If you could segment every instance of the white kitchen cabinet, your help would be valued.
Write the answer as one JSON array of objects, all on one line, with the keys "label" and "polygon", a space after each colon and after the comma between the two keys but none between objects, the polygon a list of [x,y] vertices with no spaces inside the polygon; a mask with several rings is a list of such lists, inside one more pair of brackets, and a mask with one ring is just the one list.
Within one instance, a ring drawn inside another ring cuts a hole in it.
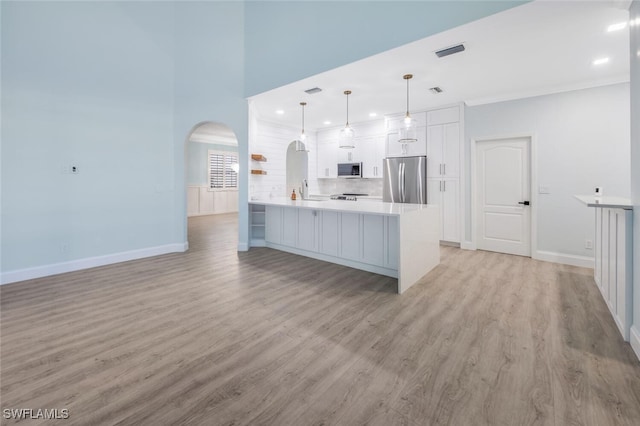
[{"label": "white kitchen cabinet", "polygon": [[297,242],[298,220],[298,209],[293,207],[284,207],[282,213],[282,236],[281,243],[285,245],[296,246]]},{"label": "white kitchen cabinet", "polygon": [[632,239],[633,213],[632,209],[612,208],[604,208],[596,207],[595,263],[594,278],[609,309],[625,341],[629,341],[632,318],[632,299],[633,295],[632,272]]},{"label": "white kitchen cabinet", "polygon": [[340,234],[339,232],[340,241],[341,257],[348,259],[357,261],[361,260],[361,242],[360,237],[361,233],[360,224],[360,215],[355,213],[340,213]]},{"label": "white kitchen cabinet", "polygon": [[318,251],[318,211],[307,209],[298,209],[297,238],[297,247],[304,250],[314,251]]},{"label": "white kitchen cabinet", "polygon": [[426,127],[418,127],[417,132],[417,141],[413,143],[402,144],[398,142],[399,135],[397,131],[393,131],[387,134],[386,153],[386,157],[398,157],[421,156],[427,155],[427,148],[426,144],[427,138],[426,131]]},{"label": "white kitchen cabinet", "polygon": [[459,179],[452,179],[427,178],[427,203],[439,205],[441,213],[441,229],[440,240],[450,242],[460,243],[459,190]]},{"label": "white kitchen cabinet", "polygon": [[347,163],[360,162],[360,151],[358,148],[358,141],[357,138],[354,142],[354,148],[349,149],[337,147],[337,156],[336,163]]},{"label": "white kitchen cabinet", "polygon": [[320,229],[319,233],[320,237],[319,246],[319,250],[321,253],[333,256],[338,256],[339,252],[338,248],[339,246],[339,213],[328,211],[322,211],[320,215]]},{"label": "white kitchen cabinet", "polygon": [[405,114],[401,114],[387,117],[387,128],[386,157],[423,156],[427,154],[426,140],[427,142],[426,127],[426,112],[412,113],[412,118],[417,121],[417,141],[412,143],[404,144],[398,142],[399,136],[398,129],[404,125]]},{"label": "white kitchen cabinet", "polygon": [[331,135],[326,135],[329,136],[317,140],[317,178],[337,178],[337,171],[338,155],[337,150],[339,149],[337,145],[337,140],[330,138]]},{"label": "white kitchen cabinet", "polygon": [[265,211],[265,239],[267,243],[281,244],[282,224],[282,212],[283,208],[274,206],[266,206]]},{"label": "white kitchen cabinet", "polygon": [[359,151],[361,154],[361,160],[363,164],[362,177],[365,178],[382,178],[382,169],[385,152],[384,147],[385,138],[382,136],[378,136],[374,137],[368,137],[360,139],[358,143]]},{"label": "white kitchen cabinet", "polygon": [[384,251],[385,247],[384,240],[384,217],[379,215],[361,215],[362,219],[362,245],[363,249],[362,254],[362,260],[363,262],[375,265],[382,265],[384,262]]},{"label": "white kitchen cabinet", "polygon": [[448,123],[428,126],[427,131],[427,177],[459,178],[460,148],[460,123]]},{"label": "white kitchen cabinet", "polygon": [[427,126],[436,125],[457,122],[461,121],[460,118],[460,107],[456,105],[451,107],[428,111],[426,115]]}]

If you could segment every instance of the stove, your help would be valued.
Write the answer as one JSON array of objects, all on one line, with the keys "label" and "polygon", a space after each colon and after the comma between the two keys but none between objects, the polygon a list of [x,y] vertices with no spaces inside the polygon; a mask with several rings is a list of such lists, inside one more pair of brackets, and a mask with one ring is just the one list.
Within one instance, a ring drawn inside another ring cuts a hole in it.
[{"label": "stove", "polygon": [[345,193],[341,194],[335,194],[330,196],[330,199],[335,200],[358,201],[357,200],[357,196],[366,196],[369,194],[359,193]]}]

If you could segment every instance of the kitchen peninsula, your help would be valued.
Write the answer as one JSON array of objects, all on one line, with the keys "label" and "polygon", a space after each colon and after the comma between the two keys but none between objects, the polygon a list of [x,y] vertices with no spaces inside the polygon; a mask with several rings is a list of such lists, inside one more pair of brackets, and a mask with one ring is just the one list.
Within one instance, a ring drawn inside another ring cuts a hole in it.
[{"label": "kitchen peninsula", "polygon": [[339,200],[301,200],[293,201],[286,198],[251,201],[251,245],[268,247],[392,277],[398,279],[397,293],[402,293],[440,263],[439,237],[440,233],[440,206],[430,205],[388,203],[372,200],[345,201]]}]

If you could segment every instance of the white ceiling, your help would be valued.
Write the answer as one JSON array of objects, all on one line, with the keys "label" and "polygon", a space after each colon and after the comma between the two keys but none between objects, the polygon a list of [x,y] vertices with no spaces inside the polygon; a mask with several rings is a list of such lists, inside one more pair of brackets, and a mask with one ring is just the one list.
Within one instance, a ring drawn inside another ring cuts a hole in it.
[{"label": "white ceiling", "polygon": [[[261,119],[295,127],[301,127],[301,101],[307,102],[305,113],[305,128],[312,130],[345,125],[346,105],[344,90],[352,90],[349,100],[350,123],[372,120],[369,114],[375,112],[379,118],[386,114],[402,112],[406,109],[406,83],[401,76],[410,72],[415,76],[410,82],[410,110],[416,111],[464,101],[469,105],[473,105],[629,81],[629,28],[613,32],[606,32],[609,25],[628,21],[628,12],[623,1],[535,1],[335,69],[252,97],[253,110]],[[463,42],[466,51],[439,59],[433,52]],[[609,57],[608,64],[593,66],[593,59]],[[309,96],[304,90],[318,86],[324,91]],[[434,96],[428,89],[434,86],[440,86],[445,92]],[[282,115],[276,114],[276,110],[285,111]]]}]

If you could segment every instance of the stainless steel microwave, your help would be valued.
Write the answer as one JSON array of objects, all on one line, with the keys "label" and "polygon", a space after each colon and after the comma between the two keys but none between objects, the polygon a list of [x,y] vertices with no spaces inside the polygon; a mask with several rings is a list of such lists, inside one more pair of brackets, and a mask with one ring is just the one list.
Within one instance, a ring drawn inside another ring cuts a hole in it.
[{"label": "stainless steel microwave", "polygon": [[362,162],[358,163],[338,163],[338,171],[337,176],[340,178],[362,178]]}]

